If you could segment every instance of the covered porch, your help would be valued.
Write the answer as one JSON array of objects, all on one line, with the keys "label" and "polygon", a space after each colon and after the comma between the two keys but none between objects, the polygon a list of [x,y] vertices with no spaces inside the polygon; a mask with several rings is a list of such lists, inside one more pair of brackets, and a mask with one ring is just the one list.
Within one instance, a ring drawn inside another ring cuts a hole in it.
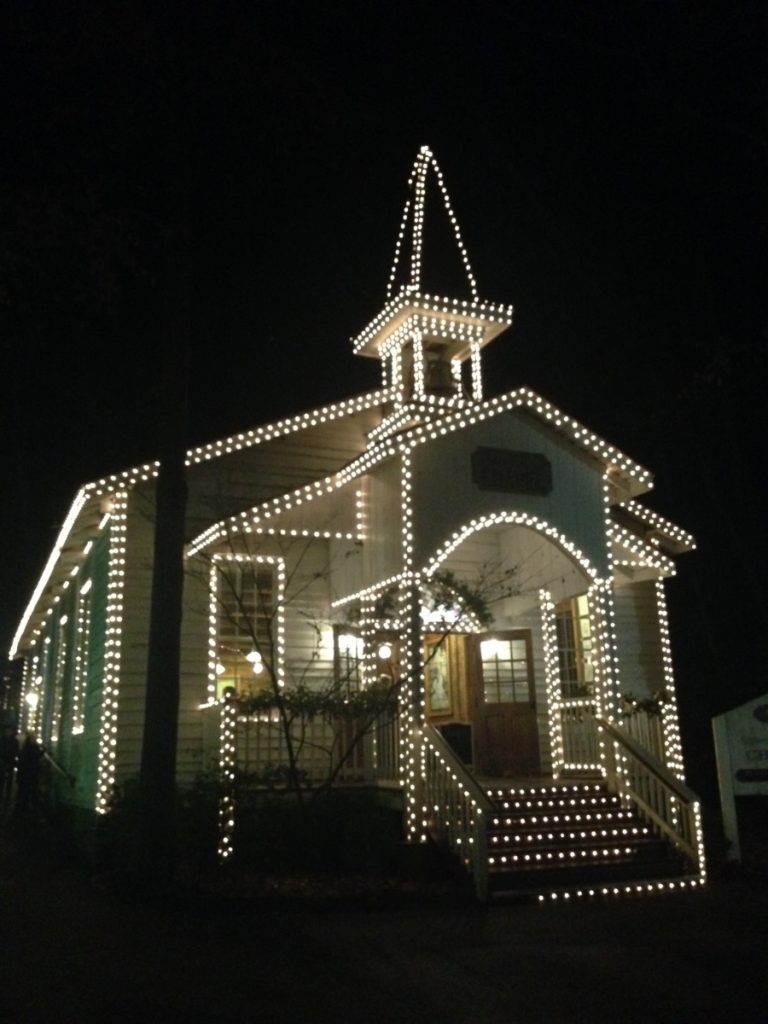
[{"label": "covered porch", "polygon": [[[384,706],[357,704],[294,715],[288,729],[283,706],[255,710],[233,696],[205,709],[210,749],[218,750],[224,779],[230,785],[222,806],[222,858],[232,849],[237,785],[263,789],[287,786],[286,764],[308,793],[323,786],[372,787],[402,794],[406,838],[419,843],[432,838],[452,848],[473,877],[481,899],[519,854],[500,849],[510,841],[543,844],[539,869],[552,860],[589,857],[591,874],[634,871],[635,850],[652,842],[665,851],[661,870],[689,880],[699,876],[702,863],[697,799],[668,768],[662,718],[648,705],[623,718],[614,675],[617,658],[612,622],[613,582],[601,579],[582,553],[529,518],[526,522],[504,521],[467,532],[428,565],[418,589],[393,587],[368,593],[358,616],[345,609],[346,622],[332,627],[337,679],[364,695],[377,689],[390,696]],[[511,838],[503,832],[504,807],[543,808],[565,824],[546,840],[534,832]],[[492,612],[491,623],[450,597],[448,581],[469,580]],[[576,841],[571,819],[589,821],[596,820]]]}]

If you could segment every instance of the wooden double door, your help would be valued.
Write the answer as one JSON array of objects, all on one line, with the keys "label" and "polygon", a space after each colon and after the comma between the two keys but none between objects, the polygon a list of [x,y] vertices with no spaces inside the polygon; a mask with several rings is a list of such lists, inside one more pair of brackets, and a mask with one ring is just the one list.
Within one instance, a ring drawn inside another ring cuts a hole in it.
[{"label": "wooden double door", "polygon": [[425,679],[428,717],[435,726],[444,728],[463,723],[471,725],[472,765],[478,774],[493,777],[525,776],[539,773],[540,767],[535,682],[530,630],[507,630],[479,635],[452,635],[440,642],[439,637],[427,638],[425,657]]}]

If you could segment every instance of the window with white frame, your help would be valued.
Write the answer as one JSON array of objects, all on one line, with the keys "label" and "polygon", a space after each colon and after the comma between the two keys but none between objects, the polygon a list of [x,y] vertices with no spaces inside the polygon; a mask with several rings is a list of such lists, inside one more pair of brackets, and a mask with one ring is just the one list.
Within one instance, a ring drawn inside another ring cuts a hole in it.
[{"label": "window with white frame", "polygon": [[230,689],[242,694],[260,690],[271,684],[276,663],[277,639],[277,616],[274,567],[269,563],[247,560],[222,560],[216,563],[215,584],[215,598],[217,629],[216,670],[218,698]]},{"label": "window with white frame", "polygon": [[588,697],[592,694],[594,682],[594,642],[588,598],[585,594],[558,603],[555,608],[559,670],[562,696],[566,698]]}]

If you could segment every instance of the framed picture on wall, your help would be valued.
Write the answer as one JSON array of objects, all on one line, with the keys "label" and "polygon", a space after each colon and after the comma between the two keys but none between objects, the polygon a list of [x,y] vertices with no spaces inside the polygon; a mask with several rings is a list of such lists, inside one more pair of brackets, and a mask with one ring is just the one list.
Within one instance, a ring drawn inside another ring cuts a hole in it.
[{"label": "framed picture on wall", "polygon": [[429,713],[437,715],[448,715],[452,713],[452,702],[446,645],[444,642],[426,642],[426,674],[428,705]]}]

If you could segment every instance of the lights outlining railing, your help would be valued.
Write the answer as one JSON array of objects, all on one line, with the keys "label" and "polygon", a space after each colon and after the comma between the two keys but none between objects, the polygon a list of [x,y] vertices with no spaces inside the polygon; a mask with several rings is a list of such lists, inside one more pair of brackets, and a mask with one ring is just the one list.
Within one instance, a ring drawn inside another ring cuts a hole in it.
[{"label": "lights outlining railing", "polygon": [[[348,743],[360,725],[354,719],[332,720],[320,717],[296,725],[293,735],[296,766],[307,788],[325,785],[331,776],[337,784],[383,783],[389,785],[399,785],[400,722],[396,709],[386,709],[367,725],[367,730],[361,737],[358,757],[350,757]],[[265,775],[277,766],[287,765],[289,758],[287,741],[279,713],[275,708],[252,713],[245,712],[234,694],[229,693],[220,699],[211,698],[199,705],[199,710],[218,717],[220,783],[218,849],[219,862],[223,864],[231,859],[235,850],[235,833],[238,808],[236,791],[244,780]]]},{"label": "lights outlining railing", "polygon": [[704,881],[706,873],[700,805],[697,795],[670,772],[664,764],[643,748],[614,723],[604,718],[597,718],[597,724],[606,736],[608,781],[620,795],[637,806],[645,818],[653,824],[688,859],[700,881]]},{"label": "lights outlining railing", "polygon": [[423,797],[424,801],[422,826],[427,831],[435,834],[457,854],[473,878],[478,899],[483,902],[488,899],[488,858],[487,825],[494,808],[490,799],[469,773],[443,738],[431,725],[424,724],[421,735],[425,772]]}]

